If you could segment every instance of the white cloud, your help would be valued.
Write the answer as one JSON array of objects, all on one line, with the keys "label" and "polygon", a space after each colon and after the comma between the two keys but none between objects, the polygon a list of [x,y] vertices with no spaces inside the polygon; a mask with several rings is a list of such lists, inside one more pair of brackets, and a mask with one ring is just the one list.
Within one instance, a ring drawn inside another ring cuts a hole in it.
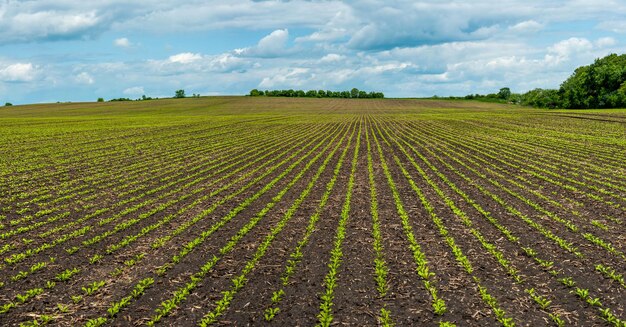
[{"label": "white cloud", "polygon": [[307,36],[296,38],[295,42],[305,42],[309,41],[314,42],[330,42],[339,40],[350,35],[351,31],[350,30],[359,25],[358,20],[353,15],[351,9],[346,8],[337,12],[325,25],[315,32]]},{"label": "white cloud", "polygon": [[122,37],[124,38],[119,38],[114,41],[114,45],[118,47],[124,48],[128,48],[132,46],[132,44],[128,38]]},{"label": "white cloud", "polygon": [[528,20],[516,24],[510,27],[509,26],[509,30],[515,33],[534,33],[539,31],[543,29],[544,25],[534,20]]},{"label": "white cloud", "polygon": [[275,53],[280,51],[285,48],[289,36],[288,29],[279,29],[281,30],[276,30],[271,33],[260,40],[257,46],[257,50],[262,53]]},{"label": "white cloud", "polygon": [[28,82],[33,81],[38,73],[37,71],[37,67],[30,63],[15,63],[3,67],[0,64],[0,80],[7,82]]},{"label": "white cloud", "polygon": [[408,63],[384,63],[386,64],[381,64],[373,66],[366,66],[359,69],[359,71],[368,74],[379,74],[391,72],[398,72],[404,70],[412,65]]},{"label": "white cloud", "polygon": [[90,85],[95,83],[93,82],[95,82],[92,76],[86,72],[81,72],[81,73],[75,76],[75,81],[80,84]]},{"label": "white cloud", "polygon": [[258,57],[277,57],[288,53],[287,44],[289,37],[289,33],[287,29],[278,29],[261,39],[256,46],[240,49],[236,49],[234,53],[239,56]]},{"label": "white cloud", "polygon": [[283,87],[292,88],[300,86],[304,83],[305,80],[311,77],[309,73],[310,70],[306,68],[293,68],[285,72],[281,72],[268,77],[265,77],[258,86],[261,88],[278,88]]},{"label": "white cloud", "polygon": [[479,40],[491,37],[498,33],[501,29],[500,25],[510,21],[523,21],[528,11],[533,8],[516,1],[511,1],[505,6],[499,6],[495,11],[493,1],[452,2],[434,1],[397,1],[372,0],[365,2],[359,2],[352,5],[354,10],[353,15],[358,18],[361,22],[357,28],[353,28],[348,46],[355,49],[371,50],[390,49],[397,47],[408,47],[457,41]]},{"label": "white cloud", "polygon": [[225,53],[213,57],[209,59],[207,63],[210,70],[215,71],[224,72],[228,72],[240,69],[244,69],[249,66],[249,62],[241,58],[231,55],[233,54]]},{"label": "white cloud", "polygon": [[192,53],[186,52],[187,53],[182,53],[170,56],[168,60],[173,63],[188,64],[198,60],[202,59],[202,55],[196,53]]},{"label": "white cloud", "polygon": [[588,40],[584,38],[579,38],[573,37],[566,40],[561,41],[555,44],[548,48],[548,52],[545,57],[546,61],[555,64],[557,64],[563,61],[569,60],[572,55],[582,52],[588,52],[593,49],[593,44]]},{"label": "white cloud", "polygon": [[[338,12],[349,8],[349,4],[337,0],[329,1],[306,1],[302,0],[288,1],[255,1],[251,0],[233,1],[220,0],[216,1],[191,1],[183,3],[174,1],[167,2],[154,0],[152,4],[141,5],[146,9],[136,9],[144,13],[116,24],[115,29],[122,30],[146,30],[162,32],[183,31],[200,31],[224,29],[229,28],[256,29],[275,29],[283,26],[306,27],[321,27],[327,22]],[[156,9],[149,9],[152,5]]]},{"label": "white cloud", "polygon": [[34,40],[53,40],[71,38],[81,38],[85,37],[91,33],[97,28],[101,21],[101,17],[98,16],[95,11],[77,12],[60,12],[52,10],[29,12],[19,12],[12,13],[4,7],[4,11],[0,17],[0,40],[7,42],[28,42]]},{"label": "white cloud", "polygon": [[124,90],[122,94],[134,96],[144,95],[145,93],[145,91],[143,87],[139,86],[134,86],[136,87],[131,87]]},{"label": "white cloud", "polygon": [[610,31],[614,33],[622,33],[620,34],[626,33],[626,21],[624,20],[602,20],[598,25],[599,28],[605,30]]},{"label": "white cloud", "polygon": [[331,53],[326,55],[320,59],[320,63],[325,63],[336,62],[344,60],[346,57],[346,56],[333,53]]},{"label": "white cloud", "polygon": [[594,42],[595,46],[599,48],[604,48],[613,46],[617,44],[617,41],[612,37],[603,37]]}]

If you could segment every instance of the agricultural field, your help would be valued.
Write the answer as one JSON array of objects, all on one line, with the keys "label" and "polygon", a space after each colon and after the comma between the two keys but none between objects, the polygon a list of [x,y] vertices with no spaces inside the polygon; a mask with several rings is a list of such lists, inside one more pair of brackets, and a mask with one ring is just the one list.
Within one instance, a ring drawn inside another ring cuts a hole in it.
[{"label": "agricultural field", "polygon": [[251,97],[214,97],[130,102],[18,106],[0,109],[0,326],[167,326],[252,325],[299,326],[626,326],[626,110],[551,111],[477,102],[398,99],[306,99]]}]

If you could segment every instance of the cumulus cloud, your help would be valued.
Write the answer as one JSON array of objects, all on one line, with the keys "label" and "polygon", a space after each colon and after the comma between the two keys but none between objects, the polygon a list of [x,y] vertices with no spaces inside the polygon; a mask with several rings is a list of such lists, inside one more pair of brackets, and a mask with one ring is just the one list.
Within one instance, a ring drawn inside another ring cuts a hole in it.
[{"label": "cumulus cloud", "polygon": [[296,38],[296,42],[331,42],[340,40],[350,35],[352,29],[353,29],[359,25],[358,19],[353,14],[351,8],[344,8],[344,9],[337,11],[333,17],[329,21],[316,31],[309,35]]},{"label": "cumulus cloud", "polygon": [[28,82],[33,81],[38,73],[37,67],[30,63],[13,63],[3,67],[0,63],[0,80],[7,82]]},{"label": "cumulus cloud", "polygon": [[604,48],[613,46],[617,44],[617,42],[615,38],[611,37],[602,37],[595,42],[595,45],[599,48]]},{"label": "cumulus cloud", "polygon": [[226,53],[215,56],[208,59],[207,65],[210,70],[216,72],[232,72],[237,70],[242,71],[249,67],[254,66],[251,62],[238,57],[233,55],[229,53]]},{"label": "cumulus cloud", "polygon": [[207,73],[221,73],[244,72],[249,68],[256,64],[252,61],[238,56],[231,52],[223,53],[216,55],[210,55],[186,52],[170,56],[162,60],[148,60],[142,63],[137,63],[135,69],[140,70],[145,74],[150,74],[154,76],[169,76],[176,75],[191,76],[193,75],[202,76]]},{"label": "cumulus cloud", "polygon": [[143,87],[139,86],[135,86],[135,87],[126,88],[123,92],[123,94],[128,95],[135,96],[144,95],[145,93],[145,91]]},{"label": "cumulus cloud", "polygon": [[34,10],[32,11],[27,8],[22,9],[22,7],[27,7],[27,2],[23,5],[12,5],[16,2],[8,1],[1,5],[0,12],[0,40],[4,42],[27,42],[41,40],[56,40],[63,39],[84,38],[92,36],[101,30],[99,28],[103,18],[94,11],[59,11],[51,9]]},{"label": "cumulus cloud", "polygon": [[546,54],[546,61],[552,63],[557,64],[565,60],[569,60],[571,56],[581,52],[587,52],[593,49],[593,43],[587,39],[573,37],[566,40],[561,41],[555,44],[548,48],[548,54]]},{"label": "cumulus cloud", "polygon": [[310,79],[309,69],[305,68],[294,68],[278,73],[271,75],[273,76],[264,77],[262,81],[257,85],[261,88],[277,88],[284,87],[291,88],[300,86],[304,84],[306,79]]},{"label": "cumulus cloud", "polygon": [[347,56],[333,53],[329,53],[320,59],[320,62],[323,63],[337,62],[345,59],[346,57]]},{"label": "cumulus cloud", "polygon": [[202,59],[202,55],[196,53],[192,53],[186,52],[187,53],[182,53],[174,55],[173,55],[168,58],[169,62],[175,63],[188,64]]},{"label": "cumulus cloud", "polygon": [[289,34],[287,29],[274,30],[271,34],[270,34],[260,40],[257,46],[257,50],[262,53],[270,53],[268,54],[276,53],[282,51],[285,47],[288,40]]},{"label": "cumulus cloud", "polygon": [[131,41],[127,38],[123,37],[124,38],[119,38],[114,41],[114,45],[118,47],[124,48],[128,48],[132,46],[132,45]]},{"label": "cumulus cloud", "polygon": [[82,84],[89,85],[94,84],[95,81],[91,75],[86,72],[82,72],[75,76],[75,81],[80,84]]},{"label": "cumulus cloud", "polygon": [[287,47],[287,43],[289,39],[289,33],[287,29],[277,29],[261,39],[256,46],[235,50],[235,53],[240,56],[261,57],[276,57],[287,54],[288,50]]}]

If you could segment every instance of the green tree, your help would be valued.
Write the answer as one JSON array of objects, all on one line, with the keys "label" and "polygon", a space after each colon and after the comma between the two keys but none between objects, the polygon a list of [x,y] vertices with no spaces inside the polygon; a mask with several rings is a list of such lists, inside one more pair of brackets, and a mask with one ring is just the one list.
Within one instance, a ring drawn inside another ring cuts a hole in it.
[{"label": "green tree", "polygon": [[9,102],[6,102],[5,105],[5,106],[9,107],[7,106],[13,106],[13,104]]},{"label": "green tree", "polygon": [[185,93],[186,92],[182,89],[175,91],[175,95],[174,98],[184,98],[186,97]]},{"label": "green tree", "polygon": [[353,88],[350,92],[350,97],[353,98],[358,98],[359,96],[359,90],[357,88]]},{"label": "green tree", "polygon": [[97,102],[104,102],[104,98],[101,97],[97,99]]},{"label": "green tree", "polygon": [[579,67],[568,79],[561,84],[559,91],[562,101],[563,108],[604,108],[621,107],[626,106],[626,88],[623,83],[626,83],[626,55],[611,54],[603,58],[596,59],[594,63],[588,66]]},{"label": "green tree", "polygon": [[504,100],[508,100],[511,96],[512,92],[511,92],[510,88],[506,87],[502,88],[501,88],[497,94],[497,97]]},{"label": "green tree", "polygon": [[562,100],[559,95],[559,91],[552,89],[543,89],[537,88],[526,93],[520,96],[520,103],[523,105],[527,105],[542,108],[557,108],[562,106]]}]

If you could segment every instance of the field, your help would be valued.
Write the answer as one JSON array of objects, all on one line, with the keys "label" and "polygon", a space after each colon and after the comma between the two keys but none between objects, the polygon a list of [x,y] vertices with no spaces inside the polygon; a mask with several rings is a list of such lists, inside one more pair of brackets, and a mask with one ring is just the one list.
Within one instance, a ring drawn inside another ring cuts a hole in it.
[{"label": "field", "polygon": [[476,102],[398,99],[368,100],[213,97],[132,102],[17,106],[0,110],[0,326],[125,326],[266,325],[285,326],[340,325],[363,326],[626,326],[626,111],[548,111]]}]

